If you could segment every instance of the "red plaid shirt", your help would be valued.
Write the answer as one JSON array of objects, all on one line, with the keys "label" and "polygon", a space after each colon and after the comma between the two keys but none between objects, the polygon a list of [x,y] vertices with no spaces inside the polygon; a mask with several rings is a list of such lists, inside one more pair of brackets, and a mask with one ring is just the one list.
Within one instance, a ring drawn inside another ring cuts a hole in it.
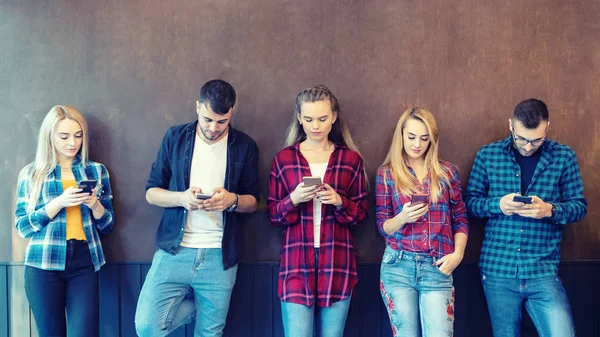
[{"label": "red plaid shirt", "polygon": [[303,176],[312,176],[307,160],[301,154],[298,143],[280,151],[273,160],[270,174],[267,207],[270,221],[276,226],[283,227],[278,286],[278,294],[281,301],[290,302],[311,306],[315,305],[315,270],[318,270],[317,298],[316,303],[317,307],[327,307],[350,296],[358,280],[354,245],[349,226],[359,225],[365,218],[367,213],[366,186],[362,158],[356,153],[345,146],[337,145],[329,160],[323,182],[329,184],[341,197],[343,204],[339,211],[332,205],[322,205],[320,248],[318,268],[315,268],[314,243],[313,201],[302,203],[297,207],[293,207],[289,195],[302,180]]},{"label": "red plaid shirt", "polygon": [[[424,253],[436,258],[440,258],[454,251],[454,234],[461,233],[468,235],[468,223],[460,185],[460,180],[456,166],[446,161],[439,160],[442,166],[449,175],[451,187],[442,181],[442,193],[436,205],[429,203],[429,211],[414,223],[409,223],[391,235],[387,234],[383,229],[383,223],[401,212],[404,204],[410,202],[412,195],[404,195],[397,192],[389,166],[383,166],[378,169],[376,180],[376,220],[379,231],[384,236],[386,244],[397,250],[420,253]],[[429,174],[423,179],[423,183],[417,186],[420,194],[430,194],[430,178]],[[409,168],[411,173],[415,175],[413,169]]]}]

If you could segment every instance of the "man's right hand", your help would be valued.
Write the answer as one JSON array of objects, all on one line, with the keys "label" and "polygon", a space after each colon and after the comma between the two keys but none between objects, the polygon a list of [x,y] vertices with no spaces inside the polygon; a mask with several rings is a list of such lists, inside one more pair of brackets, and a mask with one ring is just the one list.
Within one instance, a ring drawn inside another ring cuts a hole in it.
[{"label": "man's right hand", "polygon": [[179,205],[189,211],[195,211],[203,208],[203,204],[204,200],[196,198],[196,193],[202,193],[202,189],[195,187],[190,187],[187,191],[180,192],[178,200]]},{"label": "man's right hand", "polygon": [[514,196],[520,194],[512,193],[506,195],[500,199],[500,208],[503,214],[510,216],[516,214],[516,211],[522,208],[525,204],[521,202],[517,202],[513,201]]}]

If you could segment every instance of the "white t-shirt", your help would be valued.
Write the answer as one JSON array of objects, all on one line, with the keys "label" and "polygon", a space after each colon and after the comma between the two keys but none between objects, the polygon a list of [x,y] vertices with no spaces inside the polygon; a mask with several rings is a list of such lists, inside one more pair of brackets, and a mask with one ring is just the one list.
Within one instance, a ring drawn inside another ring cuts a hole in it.
[{"label": "white t-shirt", "polygon": [[[315,197],[313,200],[313,211],[314,233],[314,247],[319,249],[320,245],[321,224],[322,214],[322,203]],[[328,162],[322,163],[309,164],[311,175],[315,177],[321,177],[321,179],[324,183],[323,179],[327,168]]]},{"label": "white t-shirt", "polygon": [[[224,187],[225,176],[226,172],[227,154],[228,134],[216,143],[212,144],[208,144],[196,134],[191,166],[189,187],[197,187],[201,188],[204,194],[212,194],[214,189],[218,187]],[[182,246],[193,248],[221,248],[222,244],[223,228],[223,212],[211,212],[199,210],[185,212],[187,213],[183,239],[181,243]]]}]

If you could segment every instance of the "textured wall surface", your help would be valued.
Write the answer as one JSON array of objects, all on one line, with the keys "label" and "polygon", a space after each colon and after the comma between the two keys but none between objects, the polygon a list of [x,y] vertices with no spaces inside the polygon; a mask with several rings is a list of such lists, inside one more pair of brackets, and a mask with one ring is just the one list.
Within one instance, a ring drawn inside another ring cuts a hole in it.
[{"label": "textured wall surface", "polygon": [[[105,163],[111,174],[117,220],[114,232],[102,240],[110,260],[149,260],[153,254],[155,233],[162,211],[145,203],[144,184],[165,130],[170,126],[192,121],[198,90],[205,81],[219,76],[233,84],[239,96],[234,125],[254,138],[260,147],[260,176],[263,197],[267,194],[268,168],[291,118],[294,98],[301,89],[319,83],[328,85],[340,101],[354,138],[365,156],[370,181],[385,155],[398,117],[408,106],[419,105],[435,113],[441,132],[441,157],[459,165],[464,187],[477,149],[485,144],[508,136],[508,120],[516,104],[524,98],[537,97],[547,101],[551,115],[550,138],[571,146],[578,155],[590,209],[582,223],[564,227],[563,258],[569,260],[600,259],[598,200],[600,196],[600,178],[597,169],[600,158],[600,89],[600,1],[465,0],[461,1],[235,1],[231,0],[127,1],[0,1],[0,179],[6,187],[0,191],[0,261],[21,261],[25,242],[14,234],[12,218],[17,175],[21,168],[33,159],[37,132],[45,113],[55,104],[72,104],[85,113],[91,128],[91,159]],[[246,260],[271,261],[279,259],[280,231],[269,224],[263,209],[246,222]],[[354,232],[361,261],[379,261],[385,244],[375,229],[373,192],[370,193],[371,217]],[[477,261],[483,235],[482,223],[473,222],[466,260]]]}]

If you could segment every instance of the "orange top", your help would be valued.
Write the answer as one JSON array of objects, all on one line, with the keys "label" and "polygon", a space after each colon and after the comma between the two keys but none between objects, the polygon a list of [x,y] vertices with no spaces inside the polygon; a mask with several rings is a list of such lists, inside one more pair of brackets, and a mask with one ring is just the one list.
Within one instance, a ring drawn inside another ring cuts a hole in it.
[{"label": "orange top", "polygon": [[[86,240],[86,237],[84,232],[83,227],[81,212],[81,205],[76,206],[68,207],[66,209],[66,239],[69,240],[69,239]],[[78,188],[76,180],[62,180],[63,190],[65,190],[70,187]]]}]

